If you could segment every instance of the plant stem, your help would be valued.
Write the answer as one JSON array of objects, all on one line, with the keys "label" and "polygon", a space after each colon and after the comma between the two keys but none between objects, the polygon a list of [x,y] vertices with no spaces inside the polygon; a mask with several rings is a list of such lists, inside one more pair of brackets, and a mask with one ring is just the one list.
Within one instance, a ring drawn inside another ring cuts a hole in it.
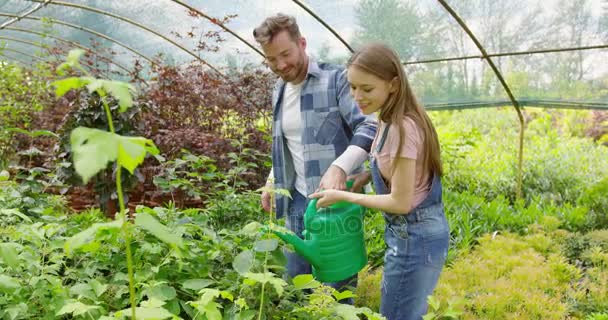
[{"label": "plant stem", "polygon": [[[129,229],[129,221],[127,218],[124,201],[121,177],[122,169],[121,165],[117,163],[116,180],[116,186],[119,205],[119,215],[123,220],[122,231],[124,235],[126,250],[127,263],[129,283],[129,289],[131,309],[132,316],[132,320],[136,320],[136,307],[134,281],[134,274],[131,247],[131,237]],[[115,134],[110,108],[105,99],[105,94],[102,92],[97,92],[101,95],[101,100],[107,116],[109,128],[111,133]]]},{"label": "plant stem", "polygon": [[109,129],[111,133],[115,133],[115,130],[113,125],[113,121],[110,108],[105,99],[105,93],[101,92],[103,93],[97,92],[100,94],[103,105],[106,113]]},{"label": "plant stem", "polygon": [[124,202],[122,190],[121,177],[122,167],[119,165],[117,165],[116,181],[118,198],[119,202],[120,214],[124,219],[122,229],[124,234],[126,250],[128,273],[129,281],[130,303],[131,303],[132,319],[135,320],[136,318],[136,308],[135,310],[136,303],[135,299],[134,276],[133,263],[132,259],[131,246],[131,237],[129,229],[129,221],[127,218]]},{"label": "plant stem", "polygon": [[[266,282],[263,282],[262,285],[260,301],[260,306],[258,316],[258,320],[261,320],[262,313],[264,302],[264,291]],[[273,222],[272,219],[272,211],[274,200],[274,192],[271,192],[271,200],[269,214],[269,219],[271,227]],[[263,270],[264,276],[266,276],[267,270],[267,268],[268,252],[265,252],[265,257],[263,265]]]}]

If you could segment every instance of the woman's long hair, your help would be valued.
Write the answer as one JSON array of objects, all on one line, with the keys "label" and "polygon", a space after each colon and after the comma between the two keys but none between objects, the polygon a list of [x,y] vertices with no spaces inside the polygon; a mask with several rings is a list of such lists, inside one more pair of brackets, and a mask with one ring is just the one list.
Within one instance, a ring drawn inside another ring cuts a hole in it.
[{"label": "woman's long hair", "polygon": [[[381,108],[379,117],[385,123],[399,126],[399,143],[397,151],[397,155],[401,153],[402,143],[405,136],[405,130],[402,123],[404,116],[410,117],[421,129],[423,133],[424,156],[423,165],[425,172],[429,172],[431,176],[435,174],[441,176],[443,172],[440,156],[440,148],[437,133],[427,113],[417,100],[410,86],[397,53],[386,45],[379,43],[373,43],[364,46],[354,53],[347,63],[348,68],[353,66],[387,81],[397,83],[397,90],[390,95],[386,103]],[[391,169],[392,176],[397,162],[394,162]]]}]

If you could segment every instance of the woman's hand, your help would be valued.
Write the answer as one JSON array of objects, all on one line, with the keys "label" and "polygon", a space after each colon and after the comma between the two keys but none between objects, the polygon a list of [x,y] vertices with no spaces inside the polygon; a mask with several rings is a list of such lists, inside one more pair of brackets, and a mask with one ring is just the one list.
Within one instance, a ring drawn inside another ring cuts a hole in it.
[{"label": "woman's hand", "polygon": [[311,194],[308,198],[314,199],[318,199],[317,206],[316,204],[317,209],[329,206],[339,201],[342,201],[346,199],[346,192],[338,190],[328,189],[329,190],[324,190]]}]

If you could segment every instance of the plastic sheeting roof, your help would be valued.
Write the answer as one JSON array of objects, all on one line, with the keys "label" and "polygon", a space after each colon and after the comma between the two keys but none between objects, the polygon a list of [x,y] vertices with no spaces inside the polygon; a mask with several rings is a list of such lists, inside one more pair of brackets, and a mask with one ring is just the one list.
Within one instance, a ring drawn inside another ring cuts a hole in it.
[{"label": "plastic sheeting roof", "polygon": [[[414,1],[406,0],[176,0],[61,0],[0,0],[0,59],[26,64],[52,58],[45,54],[48,47],[59,43],[70,47],[97,48],[95,42],[116,52],[114,56],[103,57],[109,67],[117,71],[129,69],[136,59],[148,64],[161,53],[164,62],[178,64],[201,60],[208,68],[224,73],[230,72],[230,68],[263,67],[263,57],[252,36],[252,30],[267,16],[280,12],[295,15],[308,45],[308,53],[319,60],[342,63],[359,44],[372,40],[386,42],[399,52],[414,88],[428,108],[447,109],[500,105],[531,106],[604,109],[608,107],[608,0],[503,0]],[[201,49],[199,43],[204,38],[208,46]],[[214,40],[216,31],[223,41]]]}]

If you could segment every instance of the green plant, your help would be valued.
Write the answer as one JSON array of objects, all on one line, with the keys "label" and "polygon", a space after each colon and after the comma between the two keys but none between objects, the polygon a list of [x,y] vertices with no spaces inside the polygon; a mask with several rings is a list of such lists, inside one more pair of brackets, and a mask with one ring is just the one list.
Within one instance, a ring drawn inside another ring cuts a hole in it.
[{"label": "green plant", "polygon": [[[121,175],[123,167],[132,173],[137,166],[142,163],[146,153],[158,154],[158,151],[151,140],[139,137],[125,137],[117,135],[115,131],[110,108],[105,98],[109,93],[119,101],[120,108],[123,112],[133,105],[132,93],[135,89],[127,83],[97,79],[90,77],[88,72],[80,66],[78,61],[84,50],[71,50],[65,63],[61,64],[57,70],[60,75],[64,75],[64,70],[71,68],[77,69],[87,76],[83,77],[71,77],[56,81],[52,84],[56,87],[56,94],[60,97],[70,90],[85,87],[91,92],[97,93],[100,97],[106,113],[109,132],[82,127],[75,128],[71,134],[71,141],[75,170],[83,179],[85,183],[93,176],[106,167],[108,162],[116,161],[116,187],[120,209],[118,220],[112,223],[95,225],[72,238],[70,246],[66,245],[66,252],[83,244],[79,242],[91,235],[96,233],[99,228],[105,227],[122,229],[125,243],[129,276],[129,287],[132,319],[136,319],[135,293],[132,261],[130,228],[124,204]],[[149,230],[163,240],[178,247],[181,239],[177,238],[161,226],[150,215],[142,215],[137,218],[140,225]]]},{"label": "green plant", "polygon": [[459,319],[463,312],[462,307],[463,302],[462,299],[454,299],[448,300],[446,304],[442,303],[436,299],[432,295],[428,297],[428,306],[429,306],[427,314],[423,316],[423,320],[446,320]]}]

